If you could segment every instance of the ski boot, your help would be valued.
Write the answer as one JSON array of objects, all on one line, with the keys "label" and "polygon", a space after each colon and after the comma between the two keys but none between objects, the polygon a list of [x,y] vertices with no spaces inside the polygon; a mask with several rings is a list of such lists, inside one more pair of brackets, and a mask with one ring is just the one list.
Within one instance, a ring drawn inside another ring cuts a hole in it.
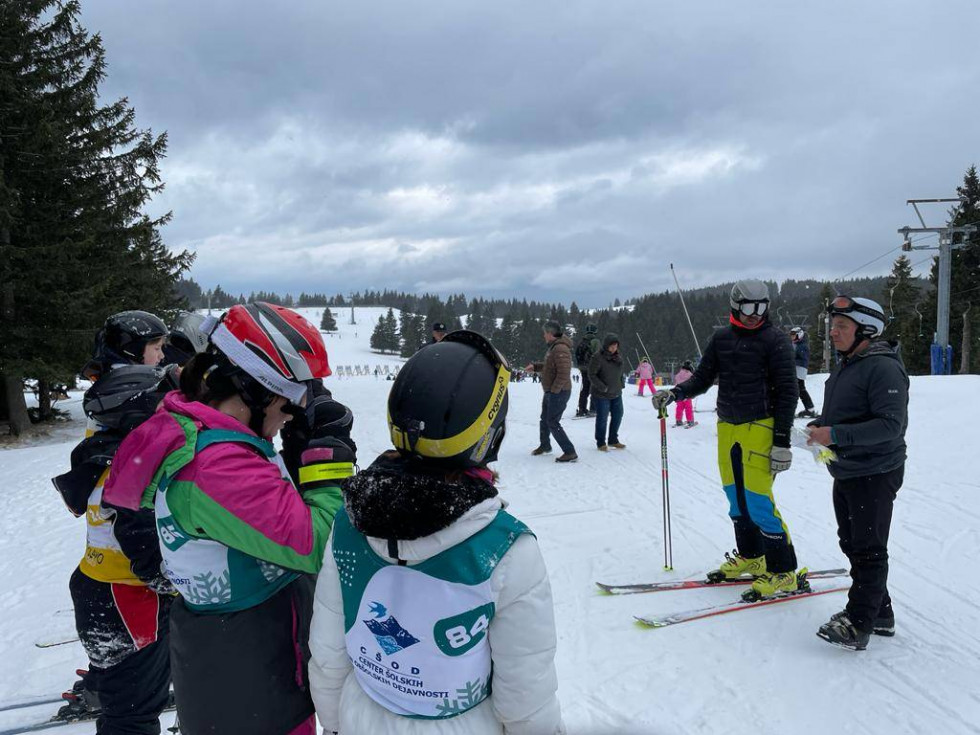
[{"label": "ski boot", "polygon": [[675,428],[679,428],[684,426],[684,424],[682,421],[678,420],[676,420],[674,426]]},{"label": "ski boot", "polygon": [[[888,615],[878,615],[873,624],[872,634],[884,637],[891,637],[895,636],[895,621],[894,614]],[[834,622],[845,617],[849,618],[848,611],[844,610],[831,616],[830,622]]]},{"label": "ski boot", "polygon": [[51,720],[71,722],[93,719],[97,718],[101,713],[101,707],[97,693],[87,689],[85,679],[88,672],[79,668],[75,673],[83,678],[73,684],[72,689],[63,693],[62,697],[67,703],[61,707]]},{"label": "ski boot", "polygon": [[820,627],[816,635],[827,642],[849,650],[862,651],[866,649],[870,638],[870,633],[858,631],[850,619],[848,613],[844,611],[836,614],[826,623]]},{"label": "ski boot", "polygon": [[806,568],[798,572],[794,571],[779,573],[767,573],[757,577],[748,590],[741,595],[743,601],[751,603],[795,593],[809,591],[809,584],[806,580]]},{"label": "ski boot", "polygon": [[718,569],[708,572],[707,581],[716,583],[727,580],[745,579],[758,577],[766,572],[765,557],[747,558],[742,556],[734,549],[731,554],[725,553],[726,560]]},{"label": "ski boot", "polygon": [[588,415],[587,411],[581,410],[577,410],[575,413],[575,418],[584,418]]},{"label": "ski boot", "polygon": [[689,428],[688,429],[692,428],[697,425],[697,421],[688,421],[685,428]]},{"label": "ski boot", "polygon": [[819,414],[815,410],[811,409],[804,409],[796,414],[796,418],[810,418],[815,419],[819,418]]}]

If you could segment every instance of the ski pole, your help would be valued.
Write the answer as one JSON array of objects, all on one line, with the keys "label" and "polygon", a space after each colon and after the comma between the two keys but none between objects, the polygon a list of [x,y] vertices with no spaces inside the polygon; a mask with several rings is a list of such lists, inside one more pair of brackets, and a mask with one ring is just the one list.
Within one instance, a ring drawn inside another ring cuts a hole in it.
[{"label": "ski pole", "polygon": [[662,494],[663,521],[664,559],[664,569],[672,572],[672,546],[670,512],[668,463],[667,442],[667,408],[664,404],[659,410],[659,417],[661,433]]}]

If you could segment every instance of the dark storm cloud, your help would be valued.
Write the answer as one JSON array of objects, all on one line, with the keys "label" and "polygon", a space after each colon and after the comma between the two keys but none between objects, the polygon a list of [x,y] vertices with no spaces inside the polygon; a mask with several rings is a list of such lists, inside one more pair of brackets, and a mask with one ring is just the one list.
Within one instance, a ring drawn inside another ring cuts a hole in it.
[{"label": "dark storm cloud", "polygon": [[950,195],[978,149],[974,29],[980,12],[972,0],[938,3],[633,2],[439,3],[291,3],[88,0],[84,22],[104,35],[109,64],[105,96],[129,95],[141,124],[171,134],[165,193],[154,206],[175,211],[165,235],[170,246],[196,249],[195,278],[236,291],[257,288],[329,291],[385,287],[564,299],[601,305],[615,297],[668,287],[671,260],[692,286],[753,274],[771,278],[841,275],[899,243],[894,229],[912,221],[903,202],[909,197]]}]

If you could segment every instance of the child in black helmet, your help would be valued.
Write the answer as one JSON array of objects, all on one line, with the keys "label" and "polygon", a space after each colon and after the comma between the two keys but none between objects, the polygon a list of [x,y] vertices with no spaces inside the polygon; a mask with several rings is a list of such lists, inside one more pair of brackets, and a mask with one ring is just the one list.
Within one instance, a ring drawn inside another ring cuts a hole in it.
[{"label": "child in black helmet", "polygon": [[176,374],[159,367],[168,330],[160,317],[144,311],[127,311],[109,316],[98,336],[94,356],[82,372],[95,383],[86,393],[83,405],[88,421],[85,438],[71,453],[71,470],[53,479],[73,515],[87,517],[86,551],[69,581],[78,635],[89,659],[89,667],[69,693],[59,716],[68,719],[98,718],[97,731],[102,735],[117,733],[160,733],[159,715],[168,703],[170,673],[167,631],[172,588],[162,575],[153,513],[115,509],[103,503],[102,495],[110,464],[125,435],[152,415],[166,392],[176,387]]},{"label": "child in black helmet", "polygon": [[383,453],[370,467],[344,482],[345,508],[337,517],[318,582],[310,641],[312,695],[324,730],[357,733],[418,731],[417,717],[434,719],[428,725],[434,733],[501,733],[518,724],[524,732],[563,733],[554,660],[556,641],[550,585],[537,541],[526,526],[505,511],[488,464],[495,460],[504,434],[509,370],[505,360],[481,334],[460,330],[419,352],[402,367],[388,400],[389,427],[395,450]]}]

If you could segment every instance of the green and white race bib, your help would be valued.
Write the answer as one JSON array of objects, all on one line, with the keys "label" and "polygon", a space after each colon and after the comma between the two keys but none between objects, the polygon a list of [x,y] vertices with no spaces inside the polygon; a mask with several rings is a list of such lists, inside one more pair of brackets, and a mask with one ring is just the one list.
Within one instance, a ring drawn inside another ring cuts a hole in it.
[{"label": "green and white race bib", "polygon": [[493,569],[517,538],[529,529],[502,510],[490,525],[465,541],[420,564],[411,567],[388,563],[372,551],[365,538],[354,529],[343,511],[335,518],[333,552],[340,574],[344,605],[347,649],[359,684],[372,699],[396,715],[426,718],[443,718],[459,715],[482,702],[491,693],[491,658],[487,632],[496,611],[489,582]]}]

